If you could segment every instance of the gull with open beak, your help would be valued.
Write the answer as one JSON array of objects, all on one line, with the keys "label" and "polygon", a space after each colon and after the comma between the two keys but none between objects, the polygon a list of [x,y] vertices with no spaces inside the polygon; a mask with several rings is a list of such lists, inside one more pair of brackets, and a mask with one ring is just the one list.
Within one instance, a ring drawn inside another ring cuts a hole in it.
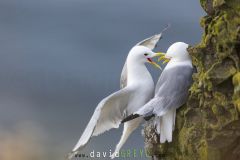
[{"label": "gull with open beak", "polygon": [[[97,106],[91,118],[78,142],[75,146],[72,151],[69,155],[70,160],[80,150],[88,143],[92,136],[96,136],[100,134],[113,128],[118,128],[122,120],[139,109],[139,107],[144,105],[146,103],[153,97],[154,89],[154,83],[150,73],[149,72],[144,64],[147,62],[153,65],[158,68],[160,68],[160,66],[152,60],[152,58],[159,55],[151,50],[155,48],[155,47],[160,38],[161,38],[162,34],[161,33],[151,37],[140,42],[131,49],[128,55],[124,66],[122,71],[120,83],[121,89],[113,93],[102,100]],[[123,132],[120,140],[116,147],[115,151],[112,155],[111,158],[115,157],[132,132],[138,127],[142,120],[142,117],[140,117],[135,119],[124,124]]]},{"label": "gull with open beak", "polygon": [[143,117],[147,120],[155,116],[154,120],[156,128],[157,133],[160,134],[160,143],[163,143],[167,141],[170,142],[172,141],[172,134],[175,125],[175,121],[176,109],[183,105],[187,101],[189,87],[190,87],[192,82],[192,78],[193,68],[191,59],[187,51],[188,44],[182,42],[178,42],[171,45],[168,50],[166,54],[158,53],[160,57],[159,60],[163,60],[168,63],[160,76],[155,89],[155,95],[153,99],[152,99],[137,111],[123,120],[122,123],[130,121],[136,118]]}]

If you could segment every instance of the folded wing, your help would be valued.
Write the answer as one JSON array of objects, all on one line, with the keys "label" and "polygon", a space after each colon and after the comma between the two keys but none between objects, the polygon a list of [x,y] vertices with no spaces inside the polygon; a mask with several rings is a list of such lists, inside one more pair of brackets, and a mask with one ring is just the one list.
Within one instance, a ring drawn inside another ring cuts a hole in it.
[{"label": "folded wing", "polygon": [[169,110],[173,108],[177,108],[184,104],[185,103],[188,96],[188,90],[192,82],[192,76],[193,68],[189,66],[180,66],[182,67],[178,67],[166,70],[163,71],[159,79],[155,89],[155,97],[146,104],[139,110],[135,113],[141,115],[145,115],[149,113],[150,112],[152,112],[157,115],[160,116],[164,114]]}]

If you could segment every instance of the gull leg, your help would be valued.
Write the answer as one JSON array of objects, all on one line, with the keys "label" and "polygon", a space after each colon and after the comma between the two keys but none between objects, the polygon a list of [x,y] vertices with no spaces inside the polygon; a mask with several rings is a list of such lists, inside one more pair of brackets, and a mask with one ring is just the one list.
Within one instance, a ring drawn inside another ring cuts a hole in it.
[{"label": "gull leg", "polygon": [[128,138],[135,129],[138,128],[138,127],[143,119],[144,118],[140,117],[135,119],[134,119],[130,121],[124,123],[124,127],[122,135],[120,140],[116,147],[115,151],[111,156],[112,159],[115,158],[116,154],[117,153],[119,152],[121,148],[125,143]]}]

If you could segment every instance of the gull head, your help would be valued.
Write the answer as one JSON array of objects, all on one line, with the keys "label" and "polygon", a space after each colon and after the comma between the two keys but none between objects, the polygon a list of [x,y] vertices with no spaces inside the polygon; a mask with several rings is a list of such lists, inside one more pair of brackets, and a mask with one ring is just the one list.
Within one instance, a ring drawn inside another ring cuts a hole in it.
[{"label": "gull head", "polygon": [[138,63],[144,63],[142,64],[146,63],[146,62],[151,64],[156,67],[161,69],[161,68],[157,63],[152,60],[152,58],[158,56],[158,54],[154,52],[150,49],[144,46],[139,46],[141,45],[137,46],[136,46],[132,48],[128,55],[128,58],[127,58],[129,62]]},{"label": "gull head", "polygon": [[170,59],[168,60],[173,59],[181,61],[190,59],[189,53],[188,53],[187,49],[189,45],[183,42],[177,42],[173,44],[168,48],[166,55],[165,53],[165,58],[166,58]]}]

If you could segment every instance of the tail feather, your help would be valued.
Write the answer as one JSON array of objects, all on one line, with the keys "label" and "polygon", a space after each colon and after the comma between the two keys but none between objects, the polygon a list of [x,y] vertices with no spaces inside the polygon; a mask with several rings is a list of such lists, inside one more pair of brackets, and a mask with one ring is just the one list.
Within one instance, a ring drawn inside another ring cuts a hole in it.
[{"label": "tail feather", "polygon": [[167,113],[160,117],[156,117],[155,120],[155,124],[157,133],[160,134],[160,143],[165,143],[166,141],[171,142],[172,142],[172,136],[175,125],[175,121],[176,109],[171,109],[173,110],[169,110]]},{"label": "tail feather", "polygon": [[160,136],[161,130],[161,117],[156,116],[154,119],[154,125],[156,129],[156,131]]}]

